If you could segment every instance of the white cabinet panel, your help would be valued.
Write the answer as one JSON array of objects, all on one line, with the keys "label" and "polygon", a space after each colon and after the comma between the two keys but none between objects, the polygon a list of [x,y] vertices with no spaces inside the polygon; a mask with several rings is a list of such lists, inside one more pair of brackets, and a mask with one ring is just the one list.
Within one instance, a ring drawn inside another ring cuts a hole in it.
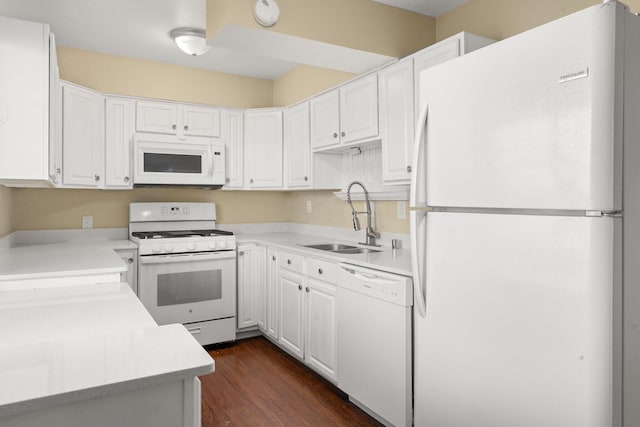
[{"label": "white cabinet panel", "polygon": [[68,186],[91,187],[98,188],[104,186],[104,145],[103,122],[104,118],[103,111],[104,106],[102,94],[65,83],[62,90],[63,100],[62,136],[63,140],[63,185]]},{"label": "white cabinet panel", "polygon": [[311,159],[309,134],[309,103],[305,102],[294,107],[284,110],[284,124],[285,166],[287,181],[287,187],[294,188],[298,188],[311,187]]},{"label": "white cabinet panel", "polygon": [[252,244],[244,244],[238,246],[238,271],[237,275],[238,293],[238,299],[237,324],[238,328],[244,328],[258,325],[260,320],[264,318],[261,307],[264,300],[266,279],[265,274],[265,248]]},{"label": "white cabinet panel", "polygon": [[129,189],[133,187],[132,171],[133,139],[135,131],[135,99],[108,97],[105,100],[105,182],[106,188],[116,188]]},{"label": "white cabinet panel", "polygon": [[121,274],[121,281],[128,283],[132,290],[137,294],[137,249],[123,249],[115,251],[122,260],[127,266],[127,271]]},{"label": "white cabinet panel", "polygon": [[221,115],[221,138],[225,145],[226,155],[225,176],[225,188],[243,188],[244,154],[244,129],[243,118],[244,114],[242,111],[226,110],[222,110]]},{"label": "white cabinet panel", "polygon": [[314,149],[337,145],[341,142],[339,137],[340,129],[339,96],[339,90],[334,90],[310,99],[310,135],[311,147]]},{"label": "white cabinet panel", "polygon": [[245,168],[244,172],[245,178],[245,187],[250,188],[281,188],[283,183],[282,176],[283,133],[282,120],[282,112],[278,110],[269,110],[267,111],[254,111],[246,112],[244,117],[245,121],[245,142],[244,146]]},{"label": "white cabinet panel", "polygon": [[136,114],[136,130],[142,132],[147,132],[169,134],[177,134],[178,124],[178,104],[150,101],[137,101]]},{"label": "white cabinet panel", "polygon": [[220,110],[215,108],[190,105],[182,105],[183,117],[182,130],[184,135],[193,136],[199,136],[220,137]]},{"label": "white cabinet panel", "polygon": [[303,290],[304,278],[302,275],[284,269],[280,269],[280,332],[279,341],[282,346],[298,357],[302,359],[304,355],[304,343],[303,326],[304,294]]},{"label": "white cabinet panel", "polygon": [[337,382],[337,290],[335,285],[313,279],[307,279],[305,316],[306,322],[305,360],[315,369],[331,379]]},{"label": "white cabinet panel", "polygon": [[279,296],[280,285],[279,280],[278,255],[278,251],[270,247],[267,251],[267,275],[265,297],[265,322],[264,329],[267,335],[277,340],[279,333],[279,329],[278,325],[280,314],[279,303],[280,305]]},{"label": "white cabinet panel", "polygon": [[347,143],[355,141],[374,137],[378,135],[378,87],[377,76],[373,74],[357,80],[340,88],[340,126],[341,130],[340,135],[342,143]]},{"label": "white cabinet panel", "polygon": [[395,184],[409,183],[413,158],[414,132],[414,103],[413,60],[407,59],[381,70],[379,74],[380,86],[380,135],[382,143],[382,167],[383,181]]}]

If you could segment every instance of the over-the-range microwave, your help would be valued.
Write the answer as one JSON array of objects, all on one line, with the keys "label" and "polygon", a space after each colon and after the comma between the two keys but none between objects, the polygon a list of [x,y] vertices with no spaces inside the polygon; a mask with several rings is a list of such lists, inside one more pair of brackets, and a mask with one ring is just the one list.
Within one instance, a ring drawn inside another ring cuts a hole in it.
[{"label": "over-the-range microwave", "polygon": [[136,134],[134,138],[134,187],[173,186],[208,188],[219,188],[225,184],[225,148],[223,143],[213,142],[211,138],[198,137],[178,138],[176,136]]}]

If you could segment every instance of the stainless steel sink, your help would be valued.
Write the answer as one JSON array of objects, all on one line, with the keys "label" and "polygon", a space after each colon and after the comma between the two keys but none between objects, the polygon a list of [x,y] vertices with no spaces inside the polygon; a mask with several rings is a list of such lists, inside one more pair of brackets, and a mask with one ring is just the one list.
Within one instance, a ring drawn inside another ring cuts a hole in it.
[{"label": "stainless steel sink", "polygon": [[380,250],[371,249],[367,248],[355,247],[357,248],[347,249],[335,250],[332,252],[343,254],[356,254],[367,253],[380,252]]},{"label": "stainless steel sink", "polygon": [[330,244],[322,244],[308,245],[304,245],[304,247],[321,250],[330,251],[348,250],[357,249],[361,249],[359,248],[351,245],[339,244],[332,243]]},{"label": "stainless steel sink", "polygon": [[321,250],[328,251],[336,253],[345,254],[358,254],[374,252],[380,252],[380,250],[365,248],[350,245],[331,243],[329,244],[322,244],[308,245],[304,245],[304,247]]}]

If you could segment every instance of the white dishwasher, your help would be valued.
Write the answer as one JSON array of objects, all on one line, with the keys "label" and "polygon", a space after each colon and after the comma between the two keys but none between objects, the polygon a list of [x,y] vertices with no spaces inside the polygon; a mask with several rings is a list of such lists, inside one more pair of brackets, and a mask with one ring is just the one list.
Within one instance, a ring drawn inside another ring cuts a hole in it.
[{"label": "white dishwasher", "polygon": [[337,300],[338,322],[338,387],[348,394],[351,401],[386,425],[407,426],[412,424],[412,300],[412,278],[341,263],[338,270],[338,296]]}]

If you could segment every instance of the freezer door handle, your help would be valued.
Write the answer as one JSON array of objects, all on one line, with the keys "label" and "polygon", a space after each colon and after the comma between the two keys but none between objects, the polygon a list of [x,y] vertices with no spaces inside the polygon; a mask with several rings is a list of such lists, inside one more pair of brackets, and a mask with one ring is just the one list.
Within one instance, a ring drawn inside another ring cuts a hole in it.
[{"label": "freezer door handle", "polygon": [[[425,259],[424,252],[426,249],[425,233],[419,233],[420,226],[426,227],[427,215],[427,210],[410,210],[410,228],[411,250],[411,258],[414,292],[414,305],[417,309],[421,317],[426,317],[426,277],[421,269],[421,261]],[[426,223],[421,224],[422,220]]]},{"label": "freezer door handle", "polygon": [[[426,170],[426,149],[427,139],[426,131],[428,123],[428,104],[425,104],[419,115],[415,134],[413,163],[411,168],[410,202],[409,206],[415,208],[426,207],[426,178],[425,174]],[[422,195],[423,201],[417,198]]]}]

